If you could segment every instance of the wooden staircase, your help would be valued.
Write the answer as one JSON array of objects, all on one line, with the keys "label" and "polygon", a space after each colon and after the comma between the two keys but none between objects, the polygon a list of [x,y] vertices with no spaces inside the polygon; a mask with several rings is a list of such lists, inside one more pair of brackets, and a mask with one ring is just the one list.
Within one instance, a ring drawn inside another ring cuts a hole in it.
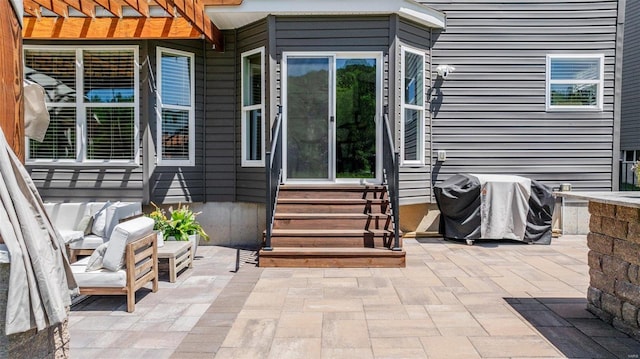
[{"label": "wooden staircase", "polygon": [[264,267],[405,267],[405,250],[393,251],[394,240],[393,223],[386,189],[382,186],[361,185],[294,186],[290,185],[282,185],[278,196],[271,242],[272,250],[260,250],[259,266]]}]

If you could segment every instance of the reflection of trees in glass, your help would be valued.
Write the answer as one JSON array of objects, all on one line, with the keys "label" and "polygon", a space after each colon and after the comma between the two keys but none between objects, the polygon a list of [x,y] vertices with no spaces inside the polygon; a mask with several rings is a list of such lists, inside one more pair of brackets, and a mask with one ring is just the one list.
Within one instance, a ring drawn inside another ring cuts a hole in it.
[{"label": "reflection of trees in glass", "polygon": [[166,159],[189,159],[189,113],[185,110],[163,109],[162,112],[162,157]]},{"label": "reflection of trees in glass", "polygon": [[[287,153],[288,163],[288,177],[293,178],[328,178],[329,135],[328,131],[329,103],[329,61],[325,58],[295,58],[288,61],[287,93],[288,139]],[[371,59],[337,59],[336,74],[336,178],[375,178],[376,142],[376,62]]]},{"label": "reflection of trees in glass", "polygon": [[[288,174],[289,178],[328,178],[328,170],[328,59],[290,59],[289,64],[290,74],[299,69],[306,72],[298,76],[289,75],[287,84],[288,144],[287,148]],[[310,70],[309,62],[313,62],[315,66],[314,71]],[[321,70],[315,70],[320,66],[326,68]]]},{"label": "reflection of trees in glass", "polygon": [[586,85],[579,86],[573,85],[569,85],[565,87],[562,85],[552,85],[551,96],[551,105],[568,105],[591,106],[595,106],[597,103],[597,85]]},{"label": "reflection of trees in glass", "polygon": [[375,65],[362,60],[347,60],[344,66],[339,65],[346,60],[339,60],[337,73],[336,104],[336,137],[337,141],[336,156],[336,170],[338,178],[375,178],[376,134],[375,118],[376,114],[376,70]]}]

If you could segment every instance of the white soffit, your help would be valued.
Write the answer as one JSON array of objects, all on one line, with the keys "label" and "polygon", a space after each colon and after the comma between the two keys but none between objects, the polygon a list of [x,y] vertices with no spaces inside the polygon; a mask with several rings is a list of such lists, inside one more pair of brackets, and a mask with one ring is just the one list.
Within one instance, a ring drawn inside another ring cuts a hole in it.
[{"label": "white soffit", "polygon": [[241,27],[270,15],[281,15],[285,16],[302,15],[357,15],[396,14],[402,17],[433,28],[445,28],[445,14],[441,12],[411,0],[244,0],[240,6],[206,6],[206,13],[219,29],[232,29]]}]

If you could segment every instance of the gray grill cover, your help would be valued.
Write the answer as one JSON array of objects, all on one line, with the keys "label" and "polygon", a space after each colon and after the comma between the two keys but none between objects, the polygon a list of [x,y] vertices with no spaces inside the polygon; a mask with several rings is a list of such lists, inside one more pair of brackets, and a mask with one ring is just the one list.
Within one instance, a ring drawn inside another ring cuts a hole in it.
[{"label": "gray grill cover", "polygon": [[441,213],[440,220],[440,232],[445,238],[471,240],[484,239],[509,239],[541,244],[550,244],[552,236],[552,217],[555,200],[549,188],[539,182],[518,176],[471,174],[457,174],[445,181],[434,186],[435,197]]}]

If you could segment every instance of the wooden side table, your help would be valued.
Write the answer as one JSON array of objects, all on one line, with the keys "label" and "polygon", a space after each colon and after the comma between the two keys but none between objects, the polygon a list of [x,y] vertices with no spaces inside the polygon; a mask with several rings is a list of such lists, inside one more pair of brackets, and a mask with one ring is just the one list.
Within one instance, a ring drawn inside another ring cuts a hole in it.
[{"label": "wooden side table", "polygon": [[163,246],[158,248],[157,253],[158,260],[163,259],[168,259],[169,275],[169,281],[173,283],[176,281],[177,273],[184,268],[187,267],[191,268],[193,260],[193,249],[191,241],[165,241]]}]

